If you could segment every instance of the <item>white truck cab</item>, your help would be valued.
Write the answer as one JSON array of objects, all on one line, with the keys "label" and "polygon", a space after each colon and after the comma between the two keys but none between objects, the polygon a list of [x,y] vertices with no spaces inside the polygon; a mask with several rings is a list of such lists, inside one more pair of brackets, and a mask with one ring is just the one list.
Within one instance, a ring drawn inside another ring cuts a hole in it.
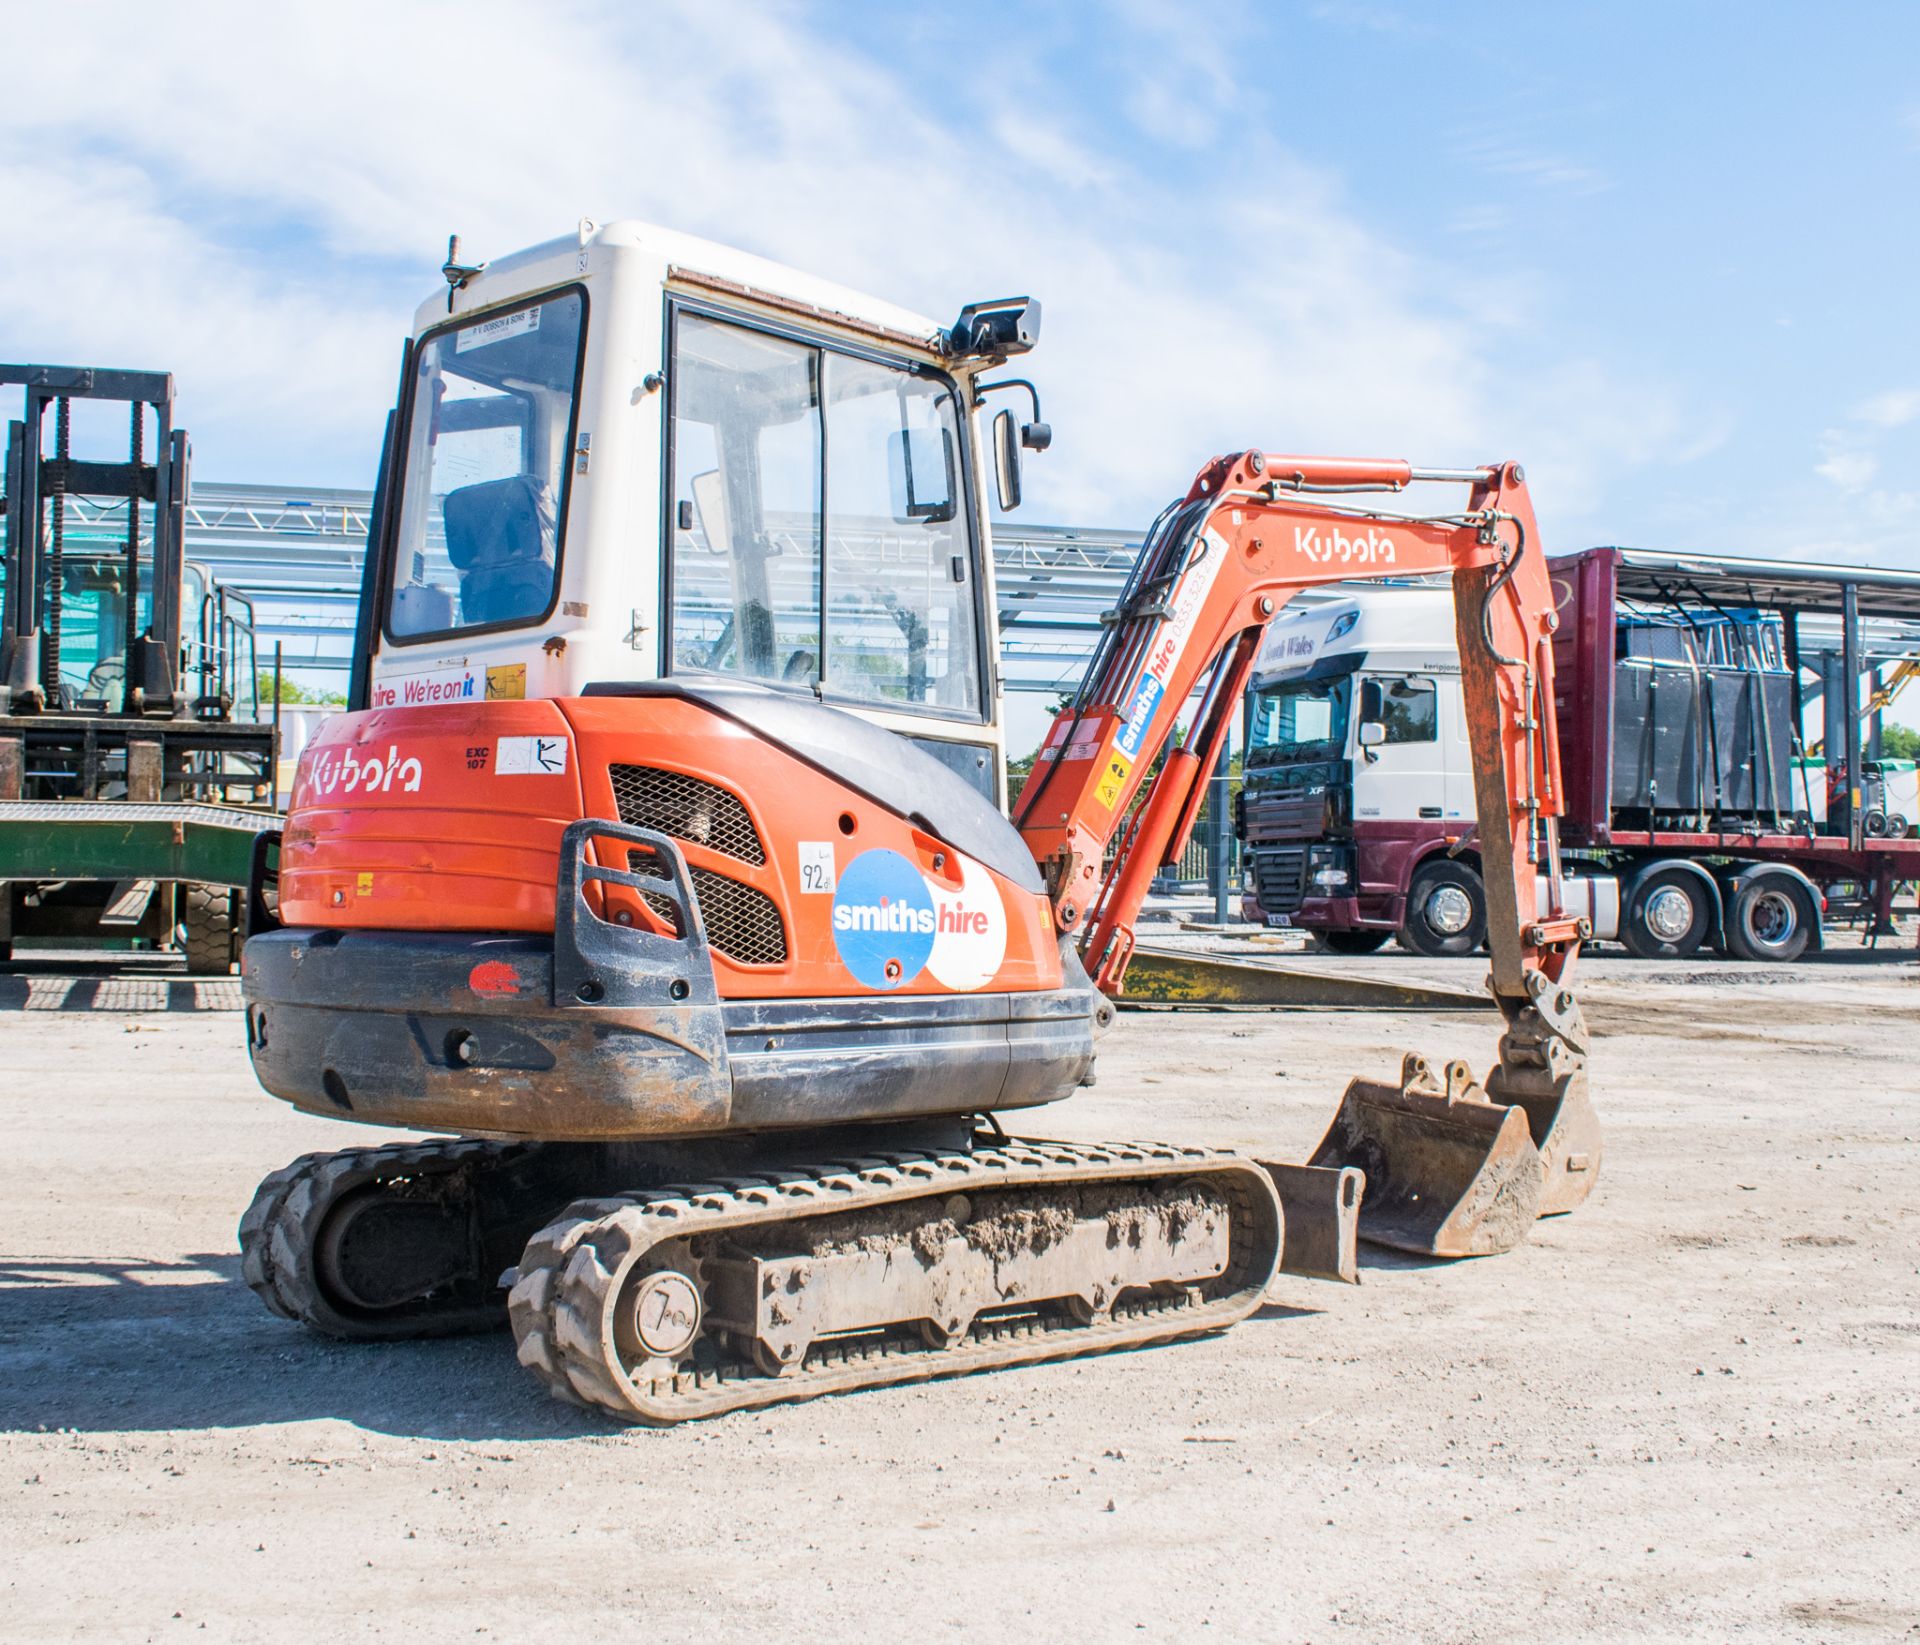
[{"label": "white truck cab", "polygon": [[[1474,801],[1450,589],[1430,586],[1389,586],[1285,614],[1269,630],[1251,682],[1240,825],[1253,878],[1248,912],[1273,924],[1311,923],[1335,946],[1356,951],[1378,947],[1402,923],[1407,859],[1457,843],[1473,829]],[[1438,914],[1454,941],[1446,951],[1469,951],[1484,936],[1484,903],[1462,878],[1445,886]]]},{"label": "white truck cab", "polygon": [[422,706],[478,699],[576,696],[589,685],[698,673],[741,677],[846,707],[911,739],[999,801],[1005,771],[987,523],[989,467],[1003,508],[1018,504],[1018,444],[1043,450],[1049,434],[1038,418],[1015,434],[1010,412],[985,437],[976,414],[992,387],[982,374],[1034,344],[1040,306],[1025,297],[969,306],[948,326],[791,268],[647,224],[581,222],[575,233],[490,262],[463,265],[450,247],[446,290],[418,308],[388,435],[355,660],[353,707]]}]

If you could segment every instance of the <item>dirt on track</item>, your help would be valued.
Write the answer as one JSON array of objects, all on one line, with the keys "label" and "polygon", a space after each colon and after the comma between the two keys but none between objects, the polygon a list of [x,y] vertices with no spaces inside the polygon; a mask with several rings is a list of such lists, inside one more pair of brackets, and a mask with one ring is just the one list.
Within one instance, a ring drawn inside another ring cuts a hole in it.
[{"label": "dirt on track", "polygon": [[[1594,960],[1584,974],[1607,1159],[1595,1197],[1506,1258],[1447,1265],[1369,1257],[1359,1289],[1290,1281],[1283,1301],[1227,1335],[1178,1347],[822,1401],[667,1431],[624,1430],[545,1399],[500,1336],[373,1348],[327,1344],[268,1315],[239,1281],[233,1228],[258,1178],[300,1153],[376,1140],[372,1132],[304,1117],[257,1093],[232,1009],[236,985],[71,988],[52,974],[0,984],[0,1639],[426,1639],[1026,1638],[1861,1640],[1920,1638],[1920,971],[1905,952],[1778,968]],[[1390,1077],[1404,1048],[1489,1062],[1495,1023],[1488,1015],[1128,1013],[1103,1044],[1099,1086],[1023,1127],[1075,1139],[1148,1136],[1306,1154],[1350,1073]],[[1472,986],[1485,965],[1404,961],[1405,972]]]}]

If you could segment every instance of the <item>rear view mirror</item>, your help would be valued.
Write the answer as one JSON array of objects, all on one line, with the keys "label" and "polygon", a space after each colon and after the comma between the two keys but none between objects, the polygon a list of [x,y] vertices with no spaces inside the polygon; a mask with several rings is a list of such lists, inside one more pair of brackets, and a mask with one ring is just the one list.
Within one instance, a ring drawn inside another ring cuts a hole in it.
[{"label": "rear view mirror", "polygon": [[956,515],[954,450],[947,428],[899,430],[888,436],[889,470],[893,519],[902,524],[917,520],[936,522],[951,521]]},{"label": "rear view mirror", "polygon": [[[693,476],[689,482],[694,510],[697,514],[708,552],[719,554],[731,553],[730,530],[724,485],[720,471],[714,468]],[[690,529],[691,521],[683,521],[682,529]]]},{"label": "rear view mirror", "polygon": [[1364,721],[1359,725],[1357,734],[1359,746],[1370,749],[1384,744],[1387,739],[1387,730],[1385,725],[1378,721]]},{"label": "rear view mirror", "polygon": [[1001,410],[994,418],[992,424],[992,442],[997,500],[1000,512],[1009,513],[1019,508],[1022,497],[1021,462],[1018,436],[1011,410]]}]

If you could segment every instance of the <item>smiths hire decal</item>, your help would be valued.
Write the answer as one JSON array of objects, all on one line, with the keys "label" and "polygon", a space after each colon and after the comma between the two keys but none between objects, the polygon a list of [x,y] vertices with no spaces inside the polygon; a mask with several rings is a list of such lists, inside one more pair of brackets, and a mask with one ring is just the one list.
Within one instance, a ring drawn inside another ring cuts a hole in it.
[{"label": "smiths hire decal", "polygon": [[1227,544],[1210,529],[1201,540],[1199,558],[1188,565],[1174,600],[1172,614],[1154,644],[1126,706],[1127,717],[1116,743],[1117,751],[1131,761],[1138,756],[1147,731],[1166,692],[1176,665],[1227,554]]},{"label": "smiths hire decal", "polygon": [[381,678],[373,682],[370,705],[375,708],[424,706],[484,700],[489,694],[485,673],[470,666],[460,665],[425,672]]},{"label": "smiths hire decal", "polygon": [[831,924],[835,946],[843,963],[858,982],[875,990],[894,990],[913,984],[923,971],[945,988],[960,991],[979,989],[998,972],[1006,949],[1007,921],[1000,895],[988,870],[958,853],[951,854],[962,879],[957,891],[923,874],[909,858],[885,848],[863,851],[836,875]]}]

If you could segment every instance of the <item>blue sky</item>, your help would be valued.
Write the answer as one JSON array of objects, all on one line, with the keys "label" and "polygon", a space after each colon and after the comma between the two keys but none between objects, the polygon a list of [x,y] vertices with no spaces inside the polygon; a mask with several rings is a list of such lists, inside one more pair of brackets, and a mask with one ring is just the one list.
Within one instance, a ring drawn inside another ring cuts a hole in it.
[{"label": "blue sky", "polygon": [[0,356],[172,368],[202,478],[366,485],[399,337],[456,227],[482,257],[567,231],[578,217],[644,216],[791,261],[945,317],[965,298],[1028,289],[1046,303],[1046,335],[1031,362],[1057,433],[1055,449],[1029,466],[1031,518],[1089,524],[1140,524],[1216,450],[1245,446],[1527,464],[1551,548],[1618,542],[1920,566],[1920,357],[1911,299],[1920,258],[1920,9],[1909,5],[1392,6],[1363,4],[900,7],[876,4],[341,4],[319,7],[179,4],[157,32],[149,4],[33,8],[8,23],[23,62],[0,112]]}]

